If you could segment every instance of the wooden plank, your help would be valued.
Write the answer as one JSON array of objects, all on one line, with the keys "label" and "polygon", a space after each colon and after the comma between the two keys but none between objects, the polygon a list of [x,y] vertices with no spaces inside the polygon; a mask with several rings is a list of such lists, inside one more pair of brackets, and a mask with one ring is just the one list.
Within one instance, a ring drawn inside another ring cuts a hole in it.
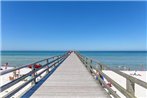
[{"label": "wooden plank", "polygon": [[104,89],[98,84],[96,82],[93,78],[89,73],[83,64],[76,55],[77,54],[72,53],[60,66],[52,75],[52,76],[45,81],[40,88],[39,87],[31,97],[32,98],[37,98],[41,97],[46,98],[52,98],[52,97],[56,98],[60,97],[61,98],[97,98],[110,98],[110,97]]}]

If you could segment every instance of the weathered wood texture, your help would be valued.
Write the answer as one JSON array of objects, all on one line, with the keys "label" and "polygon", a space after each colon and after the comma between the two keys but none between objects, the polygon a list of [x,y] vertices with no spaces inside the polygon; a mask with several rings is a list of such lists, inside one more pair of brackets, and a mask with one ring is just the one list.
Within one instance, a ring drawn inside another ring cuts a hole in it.
[{"label": "weathered wood texture", "polygon": [[76,54],[72,53],[70,55],[57,69],[41,86],[41,87],[37,89],[33,95],[32,94],[31,98],[67,98],[110,98],[110,97],[104,89],[98,84],[96,82],[79,59]]},{"label": "weathered wood texture", "polygon": [[[25,81],[23,80],[29,76],[32,76],[32,79],[28,80],[26,80],[28,81],[22,84],[17,87],[12,88],[9,92],[1,96],[3,98],[9,98],[11,97],[21,90],[26,86],[33,81],[32,85],[33,83],[32,87],[36,85],[35,84],[41,80],[41,79],[37,81],[35,80],[40,76],[46,71],[47,74],[42,77],[42,78],[47,75],[50,69],[52,70],[55,65],[60,63],[68,57],[68,54],[67,53],[61,56],[56,56],[46,59],[39,61],[36,62],[28,65],[26,65],[13,69],[7,70],[3,72],[0,73],[2,75],[15,71],[19,69],[26,68],[24,67],[29,67],[31,65],[32,67],[32,71],[29,72],[14,80],[13,80],[6,84],[1,86],[0,89],[0,93],[3,93],[4,92],[13,86],[17,84],[21,81]],[[45,62],[40,68],[36,68],[34,67],[36,63],[42,63],[40,62]],[[35,74],[36,73],[38,74]]]},{"label": "weathered wood texture", "polygon": [[[85,56],[83,56],[76,52],[76,53],[79,58],[85,65],[89,71],[99,77],[98,79],[102,84],[106,86],[107,90],[115,97],[113,98],[120,98],[120,96],[119,96],[110,88],[109,88],[105,85],[105,81],[103,81],[103,80],[100,76],[104,77],[105,79],[111,83],[112,83],[113,86],[118,90],[125,96],[127,97],[125,98],[136,98],[135,93],[135,83],[145,88],[147,88],[147,83],[143,81],[129,75],[124,73],[119,70],[111,68],[104,64],[98,62],[98,61]],[[126,85],[127,83],[126,88],[128,89],[126,89],[112,79],[104,73],[103,73],[102,69],[104,68],[108,69],[116,73],[125,78],[126,78]]]}]

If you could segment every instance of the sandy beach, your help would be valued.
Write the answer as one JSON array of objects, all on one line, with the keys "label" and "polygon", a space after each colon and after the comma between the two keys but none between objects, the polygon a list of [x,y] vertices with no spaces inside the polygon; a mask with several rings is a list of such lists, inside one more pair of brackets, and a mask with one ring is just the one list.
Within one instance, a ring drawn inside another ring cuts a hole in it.
[{"label": "sandy beach", "polygon": [[[107,70],[106,72],[106,70],[104,71],[103,72],[116,82],[120,84],[120,85],[126,89],[126,79],[123,77],[119,75],[114,72],[110,71]],[[123,72],[134,77],[143,81],[147,82],[147,77],[146,79],[147,73],[147,71],[137,71],[136,74],[138,75],[131,75],[134,74],[135,71],[121,71]],[[138,98],[147,98],[147,89],[144,88],[136,84],[135,85],[135,96]],[[121,96],[121,98],[126,98],[123,94],[118,91],[113,85],[112,88],[115,92],[116,91],[117,94]]]},{"label": "sandy beach", "polygon": [[[23,80],[19,82],[13,86],[6,90],[0,93],[0,98],[8,93],[13,90],[17,87],[21,85],[26,82],[28,82],[26,81],[30,79],[28,76],[23,82]],[[0,86],[2,86],[10,82],[11,80],[10,81],[9,76],[13,76],[13,72],[3,75],[0,75]],[[11,97],[15,98],[18,98],[19,97],[33,85],[30,83],[22,89],[14,95]],[[20,69],[20,75],[23,75],[31,71],[31,69],[29,68],[22,68],[24,69]],[[9,67],[6,69],[7,70],[15,68],[13,67]],[[0,72],[5,71],[5,70],[5,69],[2,67],[1,68],[3,69],[4,69],[4,70],[2,70],[0,70]],[[42,69],[37,72],[38,73],[39,73],[44,69]],[[37,81],[41,79],[39,76],[37,79]],[[45,75],[45,71],[44,73],[40,76],[44,76]]]},{"label": "sandy beach", "polygon": [[[113,72],[108,70],[104,70],[103,72],[109,76],[111,78],[121,85],[122,87],[126,88],[126,79],[119,75]],[[140,85],[135,84],[135,96],[138,98],[146,98],[147,96],[147,91],[146,89],[139,86]],[[140,74],[140,76],[134,75],[130,75],[132,74],[136,71],[121,71],[123,72],[134,77],[143,81],[147,82],[147,77],[146,79],[147,73],[147,71],[138,71],[135,73]],[[10,76],[14,75],[11,73],[9,73],[5,75],[1,75],[0,78],[0,86],[1,86],[9,82],[10,82],[9,77]],[[21,81],[12,87],[1,93],[0,94],[2,96],[6,94],[10,91],[11,91],[16,87],[24,83],[26,81]],[[16,97],[15,98],[17,97],[29,88],[31,87],[31,84],[30,84],[24,88],[12,97]],[[22,75],[27,73],[32,70],[29,68],[24,68],[20,70],[20,74]],[[112,88],[115,92],[116,91],[117,94],[121,96],[121,98],[127,98],[122,94],[112,85],[111,89]],[[12,69],[14,67],[8,67],[8,69]],[[3,71],[5,70],[0,70]]]}]

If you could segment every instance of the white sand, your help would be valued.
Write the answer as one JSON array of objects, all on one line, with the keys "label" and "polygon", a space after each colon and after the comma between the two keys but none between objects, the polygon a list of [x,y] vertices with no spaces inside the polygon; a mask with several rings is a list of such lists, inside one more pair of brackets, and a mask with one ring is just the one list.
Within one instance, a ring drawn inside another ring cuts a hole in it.
[{"label": "white sand", "polygon": [[[110,71],[105,71],[107,70],[103,71],[103,72],[116,82],[120,84],[120,85],[126,89],[126,79],[123,77],[119,75],[114,72]],[[136,84],[135,85],[135,96],[138,98],[147,98],[147,89],[144,88]],[[147,71],[137,71],[136,73],[141,75],[142,76],[130,75],[132,76],[143,81],[147,82],[147,77],[146,79],[147,74]],[[112,88],[115,92],[116,91],[117,94],[121,96],[121,98],[127,98],[122,94],[121,94],[113,85]],[[136,71],[121,71],[129,75],[134,73]]]},{"label": "white sand", "polygon": [[[102,71],[118,83],[123,87],[126,88],[126,79],[119,75],[111,71],[105,70],[106,71]],[[135,85],[135,94],[137,98],[147,98],[147,89],[141,87],[137,85]],[[13,76],[13,74],[12,73],[8,73],[8,74],[0,76],[0,86],[1,86],[9,82],[10,82],[9,77],[9,76]],[[132,76],[135,77],[146,82],[147,82],[147,77],[146,79],[147,74],[147,71],[137,71],[137,74],[139,74],[142,76]],[[13,90],[13,89],[26,82],[27,81],[21,81],[12,87],[3,92],[0,93],[0,97],[4,95]],[[19,96],[25,91],[31,87],[31,83],[28,85],[23,89],[13,96],[14,98],[15,96],[15,98]],[[22,75],[27,73],[32,70],[29,68],[24,68],[20,70],[20,74]],[[112,89],[119,95],[123,98],[125,98],[125,96],[118,91],[113,85],[112,88]],[[129,74],[129,75],[134,73],[134,71],[122,71],[125,73]],[[10,67],[7,69],[11,69],[14,67]],[[44,72],[43,77],[45,74]],[[39,73],[41,70],[38,72]],[[39,81],[39,78],[38,79]]]},{"label": "white sand", "polygon": [[[3,75],[0,76],[0,86],[1,86],[10,82],[9,77],[9,76],[13,76],[13,72]],[[0,98],[5,95],[9,92],[11,91],[22,84],[26,82],[25,81],[21,81],[19,82],[13,86],[6,90],[0,93]],[[24,69],[20,69],[20,75],[22,75],[27,73],[31,71],[31,69],[29,68],[22,68]],[[7,70],[5,68],[4,67],[0,67],[4,70],[0,70],[0,72]],[[7,71],[8,69],[12,69],[15,67],[9,67],[8,66]],[[26,90],[28,87],[28,86],[25,88]],[[29,87],[31,86],[29,83],[30,86]],[[20,93],[19,92],[19,94],[20,94]],[[18,97],[18,94],[17,95]]]},{"label": "white sand", "polygon": [[[13,76],[13,73],[12,72],[4,75],[2,75],[0,77],[0,86],[1,86],[10,82],[9,77],[9,76]],[[0,98],[5,95],[19,86],[28,81],[23,81],[23,80],[19,82],[13,86],[6,90],[0,93]],[[13,96],[11,97],[15,98],[19,98],[17,97],[21,95],[31,87],[32,87],[32,85],[30,82],[26,87],[22,89]],[[20,69],[20,75],[23,75],[31,71],[31,69],[29,68],[22,68],[24,69]],[[8,67],[8,69],[11,69],[15,67],[13,67]],[[39,73],[44,69],[42,69],[37,72],[38,73]],[[40,76],[44,76],[46,72],[45,72]],[[38,77],[37,80],[38,81],[42,78]],[[3,71],[5,70],[0,70],[0,72]],[[1,67],[1,68],[5,69],[2,67]]]},{"label": "white sand", "polygon": [[[1,75],[0,78],[1,82],[0,80],[0,86],[1,86],[9,82],[10,82],[9,77],[9,76],[13,76],[13,72],[3,75]],[[29,68],[22,68],[24,69],[20,69],[20,75],[22,75],[27,73],[32,70]],[[15,67],[8,67],[7,71],[9,69],[13,69]],[[4,70],[0,70],[1,73],[1,71],[5,71],[5,70],[4,67],[0,67],[4,69]]]}]

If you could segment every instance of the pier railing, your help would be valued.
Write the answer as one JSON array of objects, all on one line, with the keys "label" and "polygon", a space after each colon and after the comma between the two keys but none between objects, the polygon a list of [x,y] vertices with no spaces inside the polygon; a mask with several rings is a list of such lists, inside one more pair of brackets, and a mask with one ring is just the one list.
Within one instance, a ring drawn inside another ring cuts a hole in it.
[{"label": "pier railing", "polygon": [[[118,90],[125,96],[127,97],[125,98],[138,98],[135,95],[135,84],[137,84],[146,89],[147,89],[147,83],[143,81],[133,77],[116,69],[111,68],[106,65],[99,62],[98,61],[88,57],[84,56],[77,52],[76,53],[79,58],[83,63],[89,71],[90,72],[92,73],[90,74],[96,74],[94,75],[98,77],[98,81],[97,82],[99,83],[107,89],[110,95],[111,95],[115,98],[121,98],[112,88],[108,86],[106,82],[105,82],[103,78],[104,78],[111,83],[112,83],[113,86]],[[116,82],[103,72],[103,69],[105,68],[114,72],[118,74],[126,79],[126,89]]]},{"label": "pier railing", "polygon": [[[31,86],[28,90],[32,87],[44,77],[50,73],[54,68],[60,64],[68,57],[69,53],[67,53],[61,56],[55,56],[39,61],[38,61],[34,63],[23,66],[17,68],[11,69],[4,71],[3,70],[0,74],[1,76],[6,74],[16,72],[18,70],[20,70],[24,68],[29,68],[27,69],[31,68],[31,70],[27,73],[13,80],[8,83],[1,86],[0,89],[0,95],[1,93],[0,97],[3,98],[9,98],[16,94],[19,91],[25,87],[29,84],[31,84]],[[14,85],[18,85],[16,84],[22,81],[25,81],[18,86],[15,86],[16,88],[15,87],[14,89]],[[42,65],[38,68],[36,68],[36,64]],[[13,89],[9,91],[9,87],[10,89],[13,85]],[[5,93],[6,92],[8,93]]]}]

